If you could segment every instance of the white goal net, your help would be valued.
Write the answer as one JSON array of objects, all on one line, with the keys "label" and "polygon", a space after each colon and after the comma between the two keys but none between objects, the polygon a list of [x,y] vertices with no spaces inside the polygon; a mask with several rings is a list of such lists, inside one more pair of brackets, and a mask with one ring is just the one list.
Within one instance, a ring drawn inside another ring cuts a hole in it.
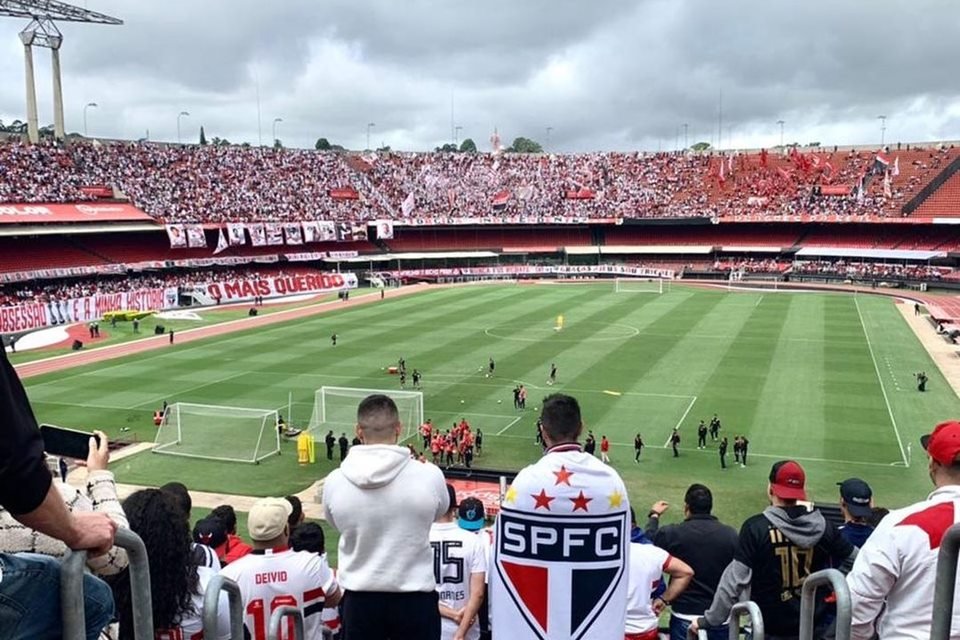
[{"label": "white goal net", "polygon": [[621,278],[615,278],[615,293],[651,293],[662,294],[666,291],[669,291],[669,281],[662,278]]},{"label": "white goal net", "polygon": [[256,409],[185,403],[175,403],[168,407],[155,438],[154,453],[166,454],[213,460],[259,463],[262,459],[280,452],[280,438],[277,428],[277,411]]},{"label": "white goal net", "polygon": [[371,394],[383,394],[393,399],[397,406],[403,429],[402,439],[405,440],[417,434],[419,428],[424,421],[423,394],[418,391],[406,391],[325,386],[316,391],[312,415],[308,429],[319,440],[331,429],[335,434],[346,433],[348,438],[352,439],[357,421],[357,409],[360,402]]}]

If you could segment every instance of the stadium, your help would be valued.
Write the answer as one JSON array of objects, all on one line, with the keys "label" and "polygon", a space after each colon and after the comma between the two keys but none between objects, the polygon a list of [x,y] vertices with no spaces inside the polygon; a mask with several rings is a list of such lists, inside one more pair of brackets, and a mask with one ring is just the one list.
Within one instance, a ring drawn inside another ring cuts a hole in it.
[{"label": "stadium", "polygon": [[[179,482],[188,490],[187,523],[194,545],[203,545],[204,527],[228,504],[238,541],[257,527],[264,498],[294,496],[304,520],[320,526],[326,571],[337,568],[346,599],[317,625],[296,599],[252,613],[229,569],[242,563],[215,551],[223,567],[193,612],[207,637],[339,637],[351,594],[357,551],[326,508],[325,484],[368,447],[357,406],[372,393],[391,397],[400,417],[396,444],[409,448],[413,464],[441,471],[460,499],[478,498],[492,533],[530,470],[551,458],[554,445],[601,443],[592,465],[620,479],[637,520],[631,534],[662,546],[655,530],[691,520],[683,499],[692,483],[710,488],[713,515],[740,533],[739,562],[750,517],[776,506],[776,463],[789,460],[801,466],[802,505],[834,529],[851,521],[838,483],[858,477],[872,489],[870,522],[884,535],[910,519],[900,511],[929,495],[937,457],[923,436],[960,415],[960,143],[949,135],[909,142],[889,138],[884,115],[876,142],[784,143],[782,119],[776,144],[734,146],[721,121],[714,143],[691,144],[684,123],[670,149],[587,150],[550,145],[519,136],[509,145],[493,120],[461,143],[450,100],[452,137],[431,151],[370,145],[372,121],[356,150],[324,144],[285,147],[273,121],[272,145],[207,141],[203,127],[181,110],[175,140],[87,135],[91,101],[83,109],[83,134],[65,126],[60,74],[61,23],[83,23],[107,40],[128,27],[118,18],[58,2],[0,0],[0,15],[19,28],[26,61],[26,115],[0,128],[0,339],[38,424],[107,437],[110,463],[54,450],[30,429],[67,485],[94,491],[93,473],[110,474],[113,504]],[[114,541],[130,568],[104,576],[117,602],[113,637],[186,638],[187,624],[164,636],[163,579],[157,573],[150,533],[132,533],[143,514],[131,505]],[[731,638],[744,632],[811,639],[824,631],[814,589],[828,580],[838,596],[832,611],[837,638],[861,637],[856,584],[871,568],[809,564],[786,593],[806,613],[792,634],[760,614],[764,601],[734,609]],[[650,634],[597,627],[613,609],[604,590],[561,625],[528,601],[530,586],[503,568],[502,579],[531,629],[493,631],[493,638],[669,637],[671,612],[644,596]],[[959,530],[953,515],[941,517],[926,580],[931,585],[923,637],[957,637],[960,617],[951,611]],[[62,582],[63,637],[84,637],[83,565],[95,553],[58,538]],[[32,55],[43,47],[53,51],[53,126],[40,127]],[[575,397],[583,429],[568,442],[554,436],[554,394]],[[32,448],[3,451],[0,474],[8,488],[18,484],[14,469]],[[0,526],[0,561],[39,548],[19,545]],[[902,637],[893,595],[879,637]],[[414,509],[413,498],[383,507],[382,524],[388,536],[393,513]],[[486,563],[491,598],[495,560],[510,550],[490,541]],[[3,502],[9,523],[30,528],[21,511]],[[581,486],[571,514],[589,503]],[[473,637],[490,637],[485,614]],[[230,605],[217,604],[221,588],[231,593]],[[91,494],[94,512],[105,499]]]}]

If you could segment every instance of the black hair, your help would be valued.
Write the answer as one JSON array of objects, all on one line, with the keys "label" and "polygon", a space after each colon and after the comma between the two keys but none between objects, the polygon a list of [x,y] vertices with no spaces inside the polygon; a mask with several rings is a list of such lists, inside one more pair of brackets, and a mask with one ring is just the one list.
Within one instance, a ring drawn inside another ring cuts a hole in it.
[{"label": "black hair", "polygon": [[300,525],[290,534],[289,543],[291,548],[296,551],[306,551],[319,554],[325,554],[325,538],[323,530],[317,523],[311,522],[305,522]]},{"label": "black hair", "polygon": [[234,508],[230,505],[220,505],[213,509],[210,515],[220,519],[229,534],[236,534],[237,518]]},{"label": "black hair", "polygon": [[378,436],[386,435],[389,431],[398,425],[400,421],[398,409],[393,399],[383,394],[373,394],[361,400],[357,412],[357,422],[361,428]]},{"label": "black hair", "polygon": [[552,394],[544,399],[541,413],[542,427],[552,441],[572,441],[576,439],[582,429],[581,411],[577,400],[571,396],[560,394]]},{"label": "black hair", "polygon": [[284,498],[291,504],[292,508],[291,514],[288,518],[288,523],[291,533],[300,523],[301,519],[303,516],[303,509],[301,500],[296,496],[291,495]]},{"label": "black hair", "polygon": [[160,490],[173,496],[177,501],[187,520],[189,521],[190,515],[192,508],[192,500],[186,486],[179,482],[170,482],[160,487]]},{"label": "black hair", "polygon": [[700,515],[708,515],[711,513],[713,504],[712,494],[707,486],[700,484],[692,484],[687,490],[684,499],[690,513]]}]

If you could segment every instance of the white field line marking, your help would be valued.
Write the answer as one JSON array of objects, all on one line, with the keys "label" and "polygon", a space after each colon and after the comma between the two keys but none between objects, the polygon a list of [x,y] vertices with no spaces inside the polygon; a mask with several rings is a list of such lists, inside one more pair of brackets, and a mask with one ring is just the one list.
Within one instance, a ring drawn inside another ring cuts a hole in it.
[{"label": "white field line marking", "polygon": [[904,465],[909,466],[901,437],[889,400],[888,396],[876,358],[868,332],[863,318],[858,299],[854,296],[855,305],[864,335],[882,393],[885,403],[896,437]]},{"label": "white field line marking", "polygon": [[760,295],[755,304],[755,307],[758,307],[761,302],[762,301],[764,296],[762,295]]},{"label": "white field line marking", "polygon": [[521,420],[522,416],[518,416],[513,420],[505,427],[496,433],[495,435],[501,435],[508,430],[514,425]]},{"label": "white field line marking", "polygon": [[[689,404],[679,420],[673,429],[678,430],[688,415],[697,400],[697,396],[692,396],[691,400]],[[670,444],[672,433],[672,431],[668,436],[666,441],[662,447],[667,448]]]}]

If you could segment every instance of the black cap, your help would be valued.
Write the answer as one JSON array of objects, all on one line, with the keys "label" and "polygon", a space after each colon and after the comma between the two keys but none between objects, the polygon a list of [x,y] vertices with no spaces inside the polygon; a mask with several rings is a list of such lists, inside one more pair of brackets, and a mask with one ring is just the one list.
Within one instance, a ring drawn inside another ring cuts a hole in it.
[{"label": "black cap", "polygon": [[872,491],[869,485],[864,481],[858,478],[849,478],[838,484],[840,488],[840,493],[842,498],[846,505],[847,511],[854,517],[861,518],[870,517],[872,513],[871,503],[872,495]]},{"label": "black cap", "polygon": [[458,513],[458,524],[463,529],[471,531],[477,531],[483,527],[485,520],[485,510],[482,501],[474,497],[467,497],[460,503]]},{"label": "black cap", "polygon": [[221,520],[215,516],[210,515],[198,521],[193,528],[193,538],[195,543],[214,548],[219,547],[227,541],[227,531],[225,526]]}]

